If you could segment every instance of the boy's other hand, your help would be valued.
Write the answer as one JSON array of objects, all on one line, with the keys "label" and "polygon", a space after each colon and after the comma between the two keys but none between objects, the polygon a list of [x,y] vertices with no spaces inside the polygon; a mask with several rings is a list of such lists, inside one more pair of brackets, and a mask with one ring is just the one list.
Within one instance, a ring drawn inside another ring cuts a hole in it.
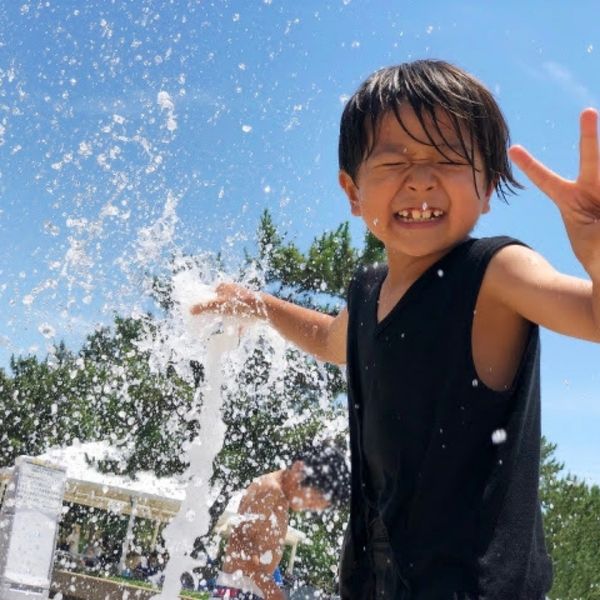
[{"label": "boy's other hand", "polygon": [[266,318],[266,313],[264,305],[259,293],[252,291],[238,284],[232,283],[221,283],[216,287],[215,292],[216,296],[211,300],[193,305],[190,309],[191,315],[198,315],[204,313],[215,313],[229,316],[252,317]]},{"label": "boy's other hand", "polygon": [[521,146],[513,146],[509,151],[509,156],[513,161],[537,187],[553,200],[559,209],[567,230],[574,253],[588,272],[594,278],[600,278],[600,154],[598,140],[598,113],[595,109],[589,108],[582,111],[580,118],[580,151],[579,174],[575,181],[565,179],[548,168]]}]

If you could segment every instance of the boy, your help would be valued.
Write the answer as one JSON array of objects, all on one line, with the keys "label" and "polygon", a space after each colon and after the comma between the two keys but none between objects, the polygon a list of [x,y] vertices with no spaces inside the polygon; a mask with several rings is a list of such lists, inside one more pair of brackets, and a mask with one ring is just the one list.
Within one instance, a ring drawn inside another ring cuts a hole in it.
[{"label": "boy", "polygon": [[284,540],[287,532],[289,511],[320,511],[337,504],[347,501],[349,482],[348,472],[344,456],[333,444],[321,442],[306,447],[296,455],[289,467],[266,474],[254,480],[243,494],[238,510],[241,519],[231,532],[226,550],[222,571],[217,578],[216,596],[248,599],[283,600],[284,594],[274,580],[273,575],[282,557]]},{"label": "boy", "polygon": [[557,273],[542,257],[516,240],[503,237],[476,240],[468,236],[488,206],[494,190],[502,196],[516,186],[507,155],[508,131],[500,110],[488,90],[472,76],[446,62],[425,60],[383,69],[373,74],[350,99],[341,118],[339,180],[352,210],[385,246],[388,264],[360,270],[349,286],[347,307],[334,318],[229,284],[219,286],[217,300],[192,309],[264,316],[285,337],[322,360],[347,364],[352,466],[351,516],[342,553],[340,581],[342,599],[381,598],[431,600],[458,598],[541,600],[551,585],[552,569],[545,547],[538,493],[540,446],[539,325],[578,338],[600,342],[600,174],[596,111],[588,109],[581,114],[580,171],[577,181],[563,180],[516,145],[509,150],[510,158],[559,208],[574,251],[592,281],[585,281]]}]

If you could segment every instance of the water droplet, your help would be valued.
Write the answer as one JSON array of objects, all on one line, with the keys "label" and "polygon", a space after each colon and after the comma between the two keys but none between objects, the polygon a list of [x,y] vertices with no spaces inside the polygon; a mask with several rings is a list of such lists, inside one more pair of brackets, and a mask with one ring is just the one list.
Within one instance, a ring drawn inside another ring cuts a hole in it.
[{"label": "water droplet", "polygon": [[47,339],[55,337],[56,333],[55,329],[50,324],[46,323],[43,323],[38,326],[38,331]]},{"label": "water droplet", "polygon": [[492,434],[492,442],[495,444],[501,444],[505,442],[507,438],[507,434],[505,430],[503,429],[496,429]]}]

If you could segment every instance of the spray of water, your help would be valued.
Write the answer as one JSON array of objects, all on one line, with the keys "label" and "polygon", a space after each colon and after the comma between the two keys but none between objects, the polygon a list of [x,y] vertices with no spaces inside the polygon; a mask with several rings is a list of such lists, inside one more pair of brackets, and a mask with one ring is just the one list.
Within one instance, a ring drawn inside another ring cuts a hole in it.
[{"label": "spray of water", "polygon": [[203,403],[199,418],[201,435],[187,445],[185,459],[189,464],[187,473],[188,481],[185,498],[178,514],[167,527],[163,534],[170,557],[164,573],[165,577],[161,594],[154,598],[168,600],[177,597],[180,590],[182,572],[191,572],[199,563],[190,557],[196,539],[209,533],[212,464],[223,444],[226,428],[221,417],[221,410],[223,399],[222,393],[227,381],[226,375],[230,362],[235,361],[234,353],[239,347],[239,332],[240,324],[234,319],[223,319],[214,324],[219,329],[206,335],[206,357],[205,364],[207,376],[203,389]]}]

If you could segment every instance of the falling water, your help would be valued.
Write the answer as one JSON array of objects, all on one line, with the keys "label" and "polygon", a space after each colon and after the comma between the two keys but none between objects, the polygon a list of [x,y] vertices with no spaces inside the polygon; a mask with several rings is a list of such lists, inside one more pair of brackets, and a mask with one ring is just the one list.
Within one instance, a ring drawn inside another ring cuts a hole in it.
[{"label": "falling water", "polygon": [[223,402],[223,391],[226,386],[228,368],[232,362],[238,362],[233,355],[240,347],[239,333],[240,323],[233,319],[216,319],[212,324],[218,329],[206,335],[206,350],[205,367],[207,375],[203,387],[196,392],[204,397],[199,417],[200,435],[187,445],[185,459],[190,464],[186,473],[188,481],[185,497],[178,514],[165,529],[163,534],[170,559],[164,572],[165,578],[161,594],[155,597],[164,600],[169,600],[176,597],[180,590],[182,572],[191,572],[199,563],[190,557],[196,538],[209,534],[212,463],[223,445],[226,428],[221,416],[221,410]]}]

